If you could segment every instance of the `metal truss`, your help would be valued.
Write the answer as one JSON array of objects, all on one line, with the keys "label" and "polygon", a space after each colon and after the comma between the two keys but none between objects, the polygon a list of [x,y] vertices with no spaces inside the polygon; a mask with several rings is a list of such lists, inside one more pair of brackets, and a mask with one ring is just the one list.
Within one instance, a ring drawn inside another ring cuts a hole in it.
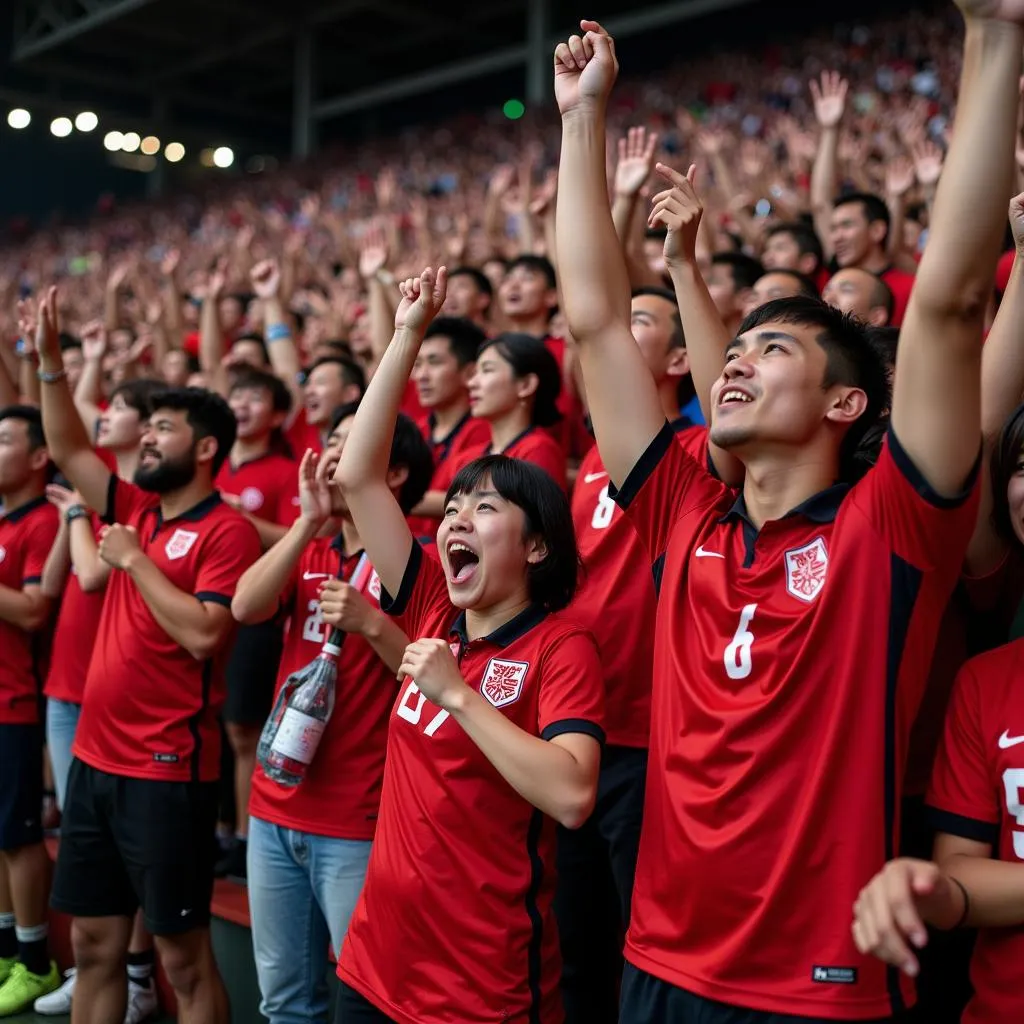
[{"label": "metal truss", "polygon": [[11,58],[15,62],[23,61],[53,49],[79,36],[130,12],[152,4],[156,0],[18,0]]}]

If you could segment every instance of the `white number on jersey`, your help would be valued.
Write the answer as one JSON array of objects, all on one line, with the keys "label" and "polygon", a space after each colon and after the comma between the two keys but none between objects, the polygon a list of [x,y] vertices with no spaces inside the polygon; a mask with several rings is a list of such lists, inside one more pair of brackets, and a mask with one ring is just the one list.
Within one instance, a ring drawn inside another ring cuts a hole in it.
[{"label": "white number on jersey", "polygon": [[615,503],[609,496],[609,485],[606,484],[600,494],[599,499],[594,511],[591,524],[592,528],[597,529],[603,529],[608,527],[611,523],[613,518],[615,507]]},{"label": "white number on jersey", "polygon": [[302,633],[303,639],[321,644],[325,640],[324,622],[319,602],[318,600],[309,600],[308,607],[309,614],[304,623]]},{"label": "white number on jersey", "polygon": [[[426,697],[419,689],[414,681],[410,680],[398,706],[397,713],[399,717],[413,725],[419,724]],[[450,714],[445,710],[440,710],[425,727],[424,734],[429,737],[433,736]],[[414,702],[410,704],[411,698],[415,698]]]},{"label": "white number on jersey", "polygon": [[739,680],[747,678],[752,670],[751,649],[756,637],[749,629],[757,608],[757,603],[746,605],[742,610],[739,623],[731,642],[726,647],[724,653],[724,667],[730,679]]},{"label": "white number on jersey", "polygon": [[[1024,806],[1022,806],[1021,795],[1024,788],[1024,769],[1007,769],[1003,775],[1003,780],[1009,815],[1015,820],[1020,829],[1024,829]],[[1016,830],[1013,832],[1014,852],[1019,859],[1024,860],[1024,831]]]}]

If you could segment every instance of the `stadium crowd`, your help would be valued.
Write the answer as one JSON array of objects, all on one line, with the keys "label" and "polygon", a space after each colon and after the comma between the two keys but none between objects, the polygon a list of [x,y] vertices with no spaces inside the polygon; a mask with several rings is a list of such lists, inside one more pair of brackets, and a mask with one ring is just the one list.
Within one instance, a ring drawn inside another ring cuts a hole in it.
[{"label": "stadium crowd", "polygon": [[[687,63],[685,70],[619,83],[614,40],[589,20],[553,54],[557,121],[533,114],[518,125],[464,118],[310,165],[37,233],[0,255],[0,1015],[69,1013],[74,1024],[134,1024],[158,1012],[153,969],[158,957],[185,1024],[223,1024],[231,1015],[208,930],[215,875],[247,886],[262,1013],[273,1024],[328,1020],[327,955],[337,960],[336,1021],[753,1024],[838,1021],[1024,1021],[1024,697],[1024,263],[1024,104],[1021,100],[1024,0],[959,0],[959,6]],[[280,712],[311,662],[337,673],[325,714],[286,737]],[[48,905],[71,917],[75,961],[61,977],[48,945]],[[53,883],[43,828],[60,823]]]}]

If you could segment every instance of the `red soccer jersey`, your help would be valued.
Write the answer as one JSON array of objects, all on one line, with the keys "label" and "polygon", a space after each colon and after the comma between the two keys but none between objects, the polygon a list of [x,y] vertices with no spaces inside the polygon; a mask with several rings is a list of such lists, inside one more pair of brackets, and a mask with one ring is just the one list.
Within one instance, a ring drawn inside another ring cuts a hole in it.
[{"label": "red soccer jersey", "polygon": [[[47,697],[81,705],[95,637],[97,636],[106,588],[86,594],[82,589],[73,565],[64,590],[54,635],[51,662],[44,691]],[[102,527],[100,519],[93,513],[89,519],[97,538]]]},{"label": "red soccer jersey", "polygon": [[[304,832],[350,840],[370,840],[374,837],[383,776],[388,725],[396,688],[395,676],[362,636],[347,636],[339,659],[335,707],[308,773],[298,787],[284,787],[266,777],[258,764],[253,775],[249,813],[271,823]],[[351,578],[360,556],[344,557],[338,540],[327,538],[314,541],[302,554],[284,603],[290,614],[274,700],[289,674],[312,662],[320,652],[328,631],[319,612],[318,587],[327,577]],[[377,606],[380,594],[380,581],[374,572],[366,589],[365,597]]]},{"label": "red soccer jersey", "polygon": [[216,476],[215,485],[221,493],[238,499],[242,510],[256,517],[283,526],[290,526],[295,520],[299,511],[298,488],[298,463],[278,453],[267,453],[235,466],[227,459]]},{"label": "red soccer jersey", "polygon": [[[938,831],[992,845],[992,856],[1024,868],[1024,640],[1018,640],[966,662],[957,678],[928,799],[932,823]],[[962,1017],[962,1024],[1024,1021],[1024,991],[1020,983],[1020,967],[1024,952],[1024,924],[1013,927],[979,929],[969,970],[974,994]]]},{"label": "red soccer jersey", "polygon": [[[567,488],[566,460],[563,448],[542,428],[530,427],[511,441],[500,453],[509,457],[528,461],[542,468],[563,488]],[[446,491],[462,468],[476,459],[492,453],[490,439],[482,444],[465,447],[447,459],[438,478],[438,490]]]},{"label": "red soccer jersey", "polygon": [[323,451],[323,440],[319,427],[308,424],[305,408],[299,410],[290,426],[285,432],[285,437],[295,459],[299,463],[307,449],[311,449],[318,454]]},{"label": "red soccer jersey", "polygon": [[[132,579],[117,569],[110,575],[72,753],[91,766],[114,775],[172,781],[213,781],[220,776],[220,731],[217,717],[225,697],[224,671],[232,639],[228,635],[215,657],[199,662],[161,628]],[[240,576],[260,555],[259,537],[253,525],[214,493],[180,516],[164,522],[155,496],[112,476],[105,520],[135,526],[143,551],[173,586],[201,601],[229,606]]]},{"label": "red soccer jersey", "polygon": [[766,1012],[845,1020],[889,1017],[914,990],[878,961],[858,954],[849,931],[851,908],[861,887],[898,849],[898,808],[908,734],[929,668],[939,621],[954,585],[976,516],[978,488],[961,502],[938,498],[891,435],[876,464],[855,487],[832,486],[757,531],[746,517],[744,504],[684,451],[666,424],[616,495],[643,540],[659,582],[647,788],[626,958],[643,971],[706,998]]},{"label": "red soccer jersey", "polygon": [[[606,685],[606,729],[608,745],[647,747],[650,727],[650,704],[656,606],[656,595],[648,557],[631,523],[609,494],[610,482],[596,445],[583,457],[571,499],[575,530],[586,576],[571,607],[571,614],[594,634],[599,646]],[[682,444],[697,460],[707,460],[706,428],[693,426],[676,434]]]},{"label": "red soccer jersey", "polygon": [[[364,888],[349,925],[338,968],[339,977],[400,1024],[489,1024],[496,1021],[561,1023],[563,1016],[559,987],[560,957],[553,913],[555,824],[514,791],[462,729],[406,679],[402,683],[390,725],[380,817]],[[467,640],[464,617],[450,604],[442,567],[414,544],[400,592],[385,610],[400,615],[408,636],[449,638],[465,679],[519,728],[546,740],[565,733],[585,733],[601,740],[603,690],[600,664],[592,636],[567,618],[532,606],[486,638]]]},{"label": "red soccer jersey", "polygon": [[891,267],[877,276],[889,287],[894,297],[894,311],[890,325],[898,327],[902,325],[908,305],[911,292],[916,279],[915,275],[895,267]]},{"label": "red soccer jersey", "polygon": [[[39,497],[0,517],[0,585],[20,592],[26,586],[39,584],[44,566],[58,530],[60,514],[44,497]],[[39,722],[39,700],[45,668],[46,631],[28,632],[0,618],[0,724],[33,724]]]}]

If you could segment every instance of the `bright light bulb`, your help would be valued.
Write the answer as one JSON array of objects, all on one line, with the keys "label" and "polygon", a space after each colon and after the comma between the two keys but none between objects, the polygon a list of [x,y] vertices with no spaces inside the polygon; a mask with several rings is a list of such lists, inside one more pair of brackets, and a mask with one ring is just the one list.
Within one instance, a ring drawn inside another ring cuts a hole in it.
[{"label": "bright light bulb", "polygon": [[121,145],[121,149],[125,152],[133,153],[137,151],[141,144],[141,139],[138,133],[134,132],[129,132],[124,134]]},{"label": "bright light bulb", "polygon": [[109,151],[114,152],[121,150],[125,136],[119,131],[113,130],[106,133],[103,142],[104,147]]},{"label": "bright light bulb", "polygon": [[184,145],[178,142],[171,142],[165,147],[164,152],[165,158],[170,162],[175,163],[181,161],[185,155],[185,149]]},{"label": "bright light bulb", "polygon": [[230,167],[234,161],[234,152],[230,147],[222,146],[215,149],[213,155],[213,162],[216,167],[224,169]]},{"label": "bright light bulb", "polygon": [[31,121],[31,116],[29,112],[22,108],[15,108],[10,111],[7,118],[8,125],[13,129],[19,130],[27,127]]},{"label": "bright light bulb", "polygon": [[96,114],[90,111],[85,111],[78,114],[75,119],[74,125],[78,131],[87,133],[92,131],[98,126],[98,118]]},{"label": "bright light bulb", "polygon": [[50,125],[50,130],[53,135],[60,138],[66,137],[71,134],[73,127],[71,120],[66,117],[58,117],[53,119]]},{"label": "bright light bulb", "polygon": [[147,136],[141,140],[141,150],[143,154],[150,156],[156,155],[160,151],[161,145],[159,138],[154,136]]}]

